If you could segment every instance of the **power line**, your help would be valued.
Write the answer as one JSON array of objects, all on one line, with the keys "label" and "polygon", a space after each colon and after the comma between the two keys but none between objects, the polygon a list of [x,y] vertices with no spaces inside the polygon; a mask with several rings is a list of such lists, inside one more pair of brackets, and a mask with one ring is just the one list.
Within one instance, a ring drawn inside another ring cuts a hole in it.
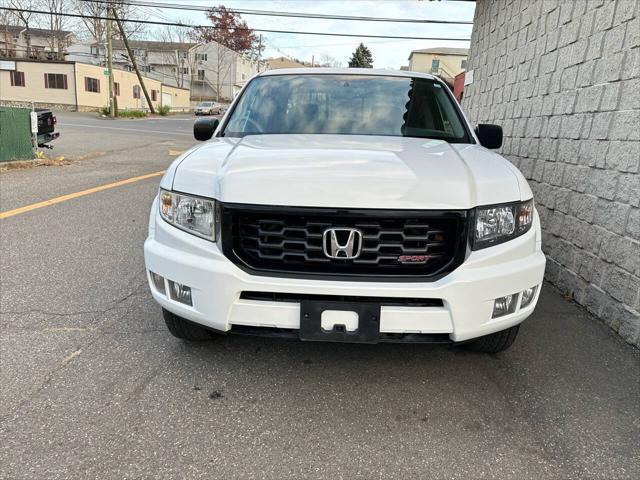
[{"label": "power line", "polygon": [[[454,38],[432,37],[406,36],[359,34],[324,32],[296,31],[249,28],[238,27],[234,30],[268,33],[305,35],[328,36],[366,38],[399,39],[414,40],[447,41],[463,41],[467,42],[471,40],[470,38]],[[172,26],[196,29],[219,29],[221,28],[210,25],[197,25],[174,22],[163,22],[150,20],[130,19],[121,19],[121,21],[128,23],[137,23],[155,25]],[[78,14],[70,13],[56,13],[52,15],[79,18],[87,18],[97,20],[109,20],[104,16]],[[12,11],[16,12],[19,11],[36,14],[51,15],[53,14],[47,11],[31,9],[21,9],[9,7],[0,7],[0,10]]]},{"label": "power line", "polygon": [[[463,21],[428,19],[415,19],[383,17],[350,16],[327,14],[296,12],[289,12],[230,8],[225,10],[229,12],[244,15],[271,16],[299,18],[320,19],[348,21],[382,22],[399,23],[440,24],[449,24],[472,25],[474,21]],[[222,11],[218,8],[195,5],[187,5],[171,3],[162,3],[143,0],[124,0],[116,2],[119,3],[134,6],[140,6],[171,9],[207,12],[209,11],[218,12]],[[84,2],[115,3],[113,0],[80,0]]]}]

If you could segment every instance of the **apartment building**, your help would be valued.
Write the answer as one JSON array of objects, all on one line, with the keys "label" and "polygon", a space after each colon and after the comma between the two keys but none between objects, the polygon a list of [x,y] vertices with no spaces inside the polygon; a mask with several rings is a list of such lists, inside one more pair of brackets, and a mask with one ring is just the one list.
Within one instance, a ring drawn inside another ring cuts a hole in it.
[{"label": "apartment building", "polygon": [[37,28],[31,28],[27,29],[21,26],[5,25],[0,25],[0,57],[11,58],[50,59],[48,60],[60,59],[64,54],[69,46],[75,42],[75,33],[68,31],[55,31]]},{"label": "apartment building", "polygon": [[[129,43],[141,72],[147,77],[157,80],[167,85],[171,85],[182,88],[189,88],[193,60],[190,55],[190,51],[196,45],[192,43],[164,42],[160,41],[141,41],[131,40]],[[105,44],[94,43],[90,44],[82,43],[75,43],[68,48],[66,60],[105,66],[107,57]],[[114,68],[129,71],[133,71],[133,65],[123,41],[119,40],[112,40],[113,55],[112,60]]]},{"label": "apartment building", "polygon": [[[40,61],[24,59],[0,59],[0,105],[15,106],[31,106],[53,108],[59,110],[84,111],[97,111],[108,105],[108,77],[102,66],[66,61]],[[115,98],[120,109],[149,109],[136,74],[123,70],[115,69],[113,73]],[[190,109],[189,90],[164,84],[156,79],[145,78],[145,84],[155,108],[165,105],[174,110]]]},{"label": "apartment building", "polygon": [[[198,100],[208,99],[223,100],[231,100],[248,79],[266,68],[265,62],[259,63],[246,55],[240,54],[216,42],[200,44],[152,41],[130,41],[129,43],[139,68],[145,76],[157,80],[166,85],[190,89],[192,98]],[[101,65],[106,65],[106,45],[76,43],[68,49],[67,60]],[[133,70],[133,66],[123,42],[114,39],[112,60],[114,67],[124,70]]]}]

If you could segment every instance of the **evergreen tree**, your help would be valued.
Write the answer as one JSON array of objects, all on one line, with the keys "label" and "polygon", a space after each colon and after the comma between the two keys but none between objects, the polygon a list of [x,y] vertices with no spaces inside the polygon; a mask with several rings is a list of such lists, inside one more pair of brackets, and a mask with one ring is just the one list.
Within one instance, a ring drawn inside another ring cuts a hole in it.
[{"label": "evergreen tree", "polygon": [[373,68],[373,58],[370,50],[361,42],[352,55],[348,65],[351,68]]}]

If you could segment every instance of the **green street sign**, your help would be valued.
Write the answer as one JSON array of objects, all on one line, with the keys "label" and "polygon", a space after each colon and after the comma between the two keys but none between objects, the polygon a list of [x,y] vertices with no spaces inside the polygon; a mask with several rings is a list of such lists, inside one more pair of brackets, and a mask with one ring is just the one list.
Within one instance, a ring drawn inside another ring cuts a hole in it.
[{"label": "green street sign", "polygon": [[106,69],[104,70],[103,71],[103,75],[105,76],[109,76],[109,71],[110,70]]}]

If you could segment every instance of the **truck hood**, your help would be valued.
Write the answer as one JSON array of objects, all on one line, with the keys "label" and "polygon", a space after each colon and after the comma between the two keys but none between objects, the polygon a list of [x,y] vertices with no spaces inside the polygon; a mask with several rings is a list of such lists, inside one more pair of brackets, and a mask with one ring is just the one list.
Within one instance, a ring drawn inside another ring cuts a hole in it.
[{"label": "truck hood", "polygon": [[[467,144],[451,144],[438,140],[402,137],[327,135],[254,135],[241,138],[216,138],[188,152],[176,161],[167,175],[173,175],[173,190],[217,199],[223,202],[296,206],[404,209],[467,209],[475,206],[521,200],[532,196],[522,174],[504,158],[477,145]],[[171,178],[163,178],[163,187],[169,187]]]}]

